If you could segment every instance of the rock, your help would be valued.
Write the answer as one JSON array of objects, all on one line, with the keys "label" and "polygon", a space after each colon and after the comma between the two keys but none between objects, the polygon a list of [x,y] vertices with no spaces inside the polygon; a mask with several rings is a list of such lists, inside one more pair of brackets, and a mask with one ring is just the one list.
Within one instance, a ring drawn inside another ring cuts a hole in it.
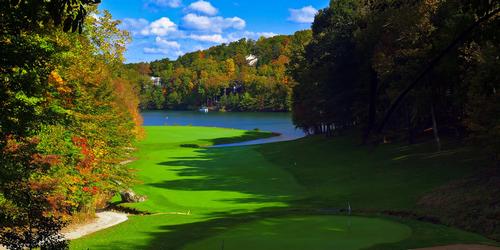
[{"label": "rock", "polygon": [[129,189],[126,190],[121,192],[120,193],[120,197],[121,195],[122,202],[130,203],[134,203],[143,202],[147,200],[147,196],[139,195],[136,194],[133,190]]}]

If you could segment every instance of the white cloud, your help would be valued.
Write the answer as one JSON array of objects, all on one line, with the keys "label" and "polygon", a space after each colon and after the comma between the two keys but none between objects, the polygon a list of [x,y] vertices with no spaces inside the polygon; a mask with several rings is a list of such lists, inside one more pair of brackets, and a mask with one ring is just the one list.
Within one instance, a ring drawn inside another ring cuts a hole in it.
[{"label": "white cloud", "polygon": [[213,16],[213,15],[217,14],[218,11],[210,2],[202,0],[200,0],[190,4],[187,9],[191,11],[193,11],[209,15]]},{"label": "white cloud", "polygon": [[168,49],[160,48],[150,48],[146,47],[148,48],[144,48],[143,52],[146,54],[159,54],[168,56],[170,58],[175,58],[179,56],[181,56],[185,54],[186,53],[180,50],[173,51]]},{"label": "white cloud", "polygon": [[170,20],[170,19],[166,17],[163,17],[151,23],[147,29],[143,29],[141,32],[142,35],[150,35],[150,34],[159,36],[163,36],[170,32],[176,31],[177,29],[177,25]]},{"label": "white cloud", "polygon": [[271,32],[256,32],[246,31],[245,30],[244,35],[249,38],[253,38],[257,39],[261,37],[269,38],[270,37],[277,36],[278,34]]},{"label": "white cloud", "polygon": [[271,32],[259,32],[246,31],[242,32],[234,32],[227,35],[227,42],[232,42],[237,41],[243,38],[245,38],[255,40],[259,39],[261,37],[265,37],[267,38],[272,37],[278,35],[278,34]]},{"label": "white cloud", "polygon": [[222,37],[223,36],[219,34],[207,35],[200,35],[192,34],[187,37],[193,40],[206,42],[217,43],[226,43],[227,41],[227,39]]},{"label": "white cloud", "polygon": [[184,23],[186,27],[201,30],[207,30],[211,28],[212,24],[212,22],[210,18],[206,16],[199,16],[195,14],[189,14],[183,17],[183,19]]},{"label": "white cloud", "polygon": [[224,36],[220,34],[209,34],[211,35],[203,34],[191,34],[183,37],[183,38],[190,39],[197,41],[207,42],[214,43],[227,43],[237,41],[243,38],[251,39],[256,40],[261,37],[265,37],[267,38],[272,37],[278,35],[278,34],[271,32],[262,32],[242,31],[237,32],[233,32],[228,34]]},{"label": "white cloud", "polygon": [[165,17],[156,20],[151,23],[143,18],[136,19],[132,18],[126,18],[122,20],[121,28],[127,30],[134,36],[148,36],[153,35],[160,36],[164,36],[168,34],[173,33],[178,31],[176,24],[172,22],[169,18]]},{"label": "white cloud", "polygon": [[225,18],[218,16],[214,17],[202,16],[191,13],[183,17],[183,23],[185,28],[210,32],[221,33],[226,29],[232,28],[235,29],[242,29],[246,26],[246,22],[242,19],[238,17]]},{"label": "white cloud", "polygon": [[179,50],[181,46],[177,41],[169,41],[160,37],[156,37],[155,41],[157,46],[161,48],[170,48],[174,49]]},{"label": "white cloud", "polygon": [[166,7],[171,8],[177,8],[181,6],[182,5],[182,1],[180,0],[147,0],[145,4],[145,7],[153,10],[156,10],[156,8],[162,8]]},{"label": "white cloud", "polygon": [[290,15],[288,19],[289,20],[293,22],[300,23],[312,23],[316,14],[319,11],[310,5],[299,9],[289,9]]},{"label": "white cloud", "polygon": [[241,29],[245,28],[246,24],[246,22],[242,19],[238,17],[233,17],[231,18],[224,18],[223,20],[229,24],[228,27],[231,27],[237,29]]},{"label": "white cloud", "polygon": [[[134,50],[143,54],[154,54],[153,58],[166,57],[173,59],[186,53],[198,50],[202,50],[215,44],[227,43],[239,40],[243,38],[256,40],[261,37],[271,37],[278,34],[271,32],[254,32],[245,30],[246,24],[245,20],[239,17],[225,17],[217,15],[218,11],[208,0],[190,0],[195,1],[185,8],[185,15],[182,17],[179,25],[175,23],[168,17],[162,17],[156,20],[148,20],[144,18],[123,18],[120,28],[128,30],[136,39],[133,41]],[[181,0],[176,0],[177,4],[168,5],[176,1],[168,0],[143,0],[143,1],[171,7],[181,5]]]},{"label": "white cloud", "polygon": [[127,30],[134,36],[140,34],[141,31],[146,28],[149,24],[149,23],[146,19],[142,18],[137,19],[131,18],[124,18],[121,23],[119,28]]},{"label": "white cloud", "polygon": [[160,37],[156,37],[155,42],[155,46],[151,47],[145,47],[142,51],[146,54],[161,54],[166,55],[171,57],[173,56],[177,56],[182,54],[184,53],[180,50],[181,46],[178,42],[174,41],[169,41]]}]

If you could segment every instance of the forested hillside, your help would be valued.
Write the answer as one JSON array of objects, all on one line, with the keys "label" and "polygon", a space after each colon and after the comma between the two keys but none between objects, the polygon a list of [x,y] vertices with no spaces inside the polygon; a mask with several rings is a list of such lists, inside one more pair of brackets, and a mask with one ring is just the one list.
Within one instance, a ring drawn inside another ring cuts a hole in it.
[{"label": "forested hillside", "polygon": [[[308,43],[311,37],[311,31],[298,31],[293,35],[288,36],[282,35],[269,38],[262,38],[256,41],[244,39],[226,44],[215,46],[205,50],[186,54],[173,61],[165,59],[148,63],[129,64],[129,68],[135,70],[135,77],[141,85],[141,108],[146,109],[195,109],[203,105],[219,110],[236,111],[290,111],[292,89],[295,83],[287,71],[287,65],[292,55],[303,49],[304,45]],[[153,85],[149,76],[161,77],[161,85]]]}]

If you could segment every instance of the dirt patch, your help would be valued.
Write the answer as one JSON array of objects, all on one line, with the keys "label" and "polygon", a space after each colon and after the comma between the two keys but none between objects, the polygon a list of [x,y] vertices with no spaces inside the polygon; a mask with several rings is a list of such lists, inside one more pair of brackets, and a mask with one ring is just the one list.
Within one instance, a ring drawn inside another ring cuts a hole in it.
[{"label": "dirt patch", "polygon": [[500,240],[500,169],[491,169],[475,177],[455,181],[437,188],[418,200],[419,213],[431,217],[439,219],[440,223],[469,231],[475,232],[496,240]]}]

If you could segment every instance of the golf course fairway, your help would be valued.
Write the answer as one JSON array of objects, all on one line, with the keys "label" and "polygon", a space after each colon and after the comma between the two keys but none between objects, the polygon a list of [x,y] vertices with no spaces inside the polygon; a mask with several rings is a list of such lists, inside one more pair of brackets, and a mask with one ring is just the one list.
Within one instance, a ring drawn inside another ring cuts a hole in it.
[{"label": "golf course fairway", "polygon": [[[356,146],[348,137],[331,139],[312,137],[294,141],[252,146],[211,148],[206,146],[270,136],[270,133],[217,128],[183,126],[164,126],[160,127],[145,127],[147,138],[137,144],[136,160],[129,166],[137,171],[137,177],[141,182],[134,187],[134,191],[149,198],[146,202],[119,205],[148,213],[143,215],[131,215],[126,222],[71,242],[71,249],[322,249],[354,250],[359,249],[404,249],[456,243],[495,243],[479,235],[439,225],[404,219],[381,217],[380,210],[414,211],[417,197],[433,188],[454,179],[471,173],[474,169],[462,163],[450,152],[428,158],[421,148],[402,148],[395,146],[382,147],[374,151]],[[352,206],[353,216],[347,216],[347,205]],[[431,162],[442,164],[439,172]],[[447,167],[454,171],[446,172]]]},{"label": "golf course fairway", "polygon": [[339,249],[352,250],[365,248],[380,243],[396,242],[406,238],[411,234],[411,229],[404,225],[381,219],[343,216],[307,216],[303,217],[292,217],[264,219],[236,227],[225,233],[188,245],[186,249],[194,250],[199,249],[221,249],[222,245],[227,249],[294,249],[298,250],[305,249]]}]

